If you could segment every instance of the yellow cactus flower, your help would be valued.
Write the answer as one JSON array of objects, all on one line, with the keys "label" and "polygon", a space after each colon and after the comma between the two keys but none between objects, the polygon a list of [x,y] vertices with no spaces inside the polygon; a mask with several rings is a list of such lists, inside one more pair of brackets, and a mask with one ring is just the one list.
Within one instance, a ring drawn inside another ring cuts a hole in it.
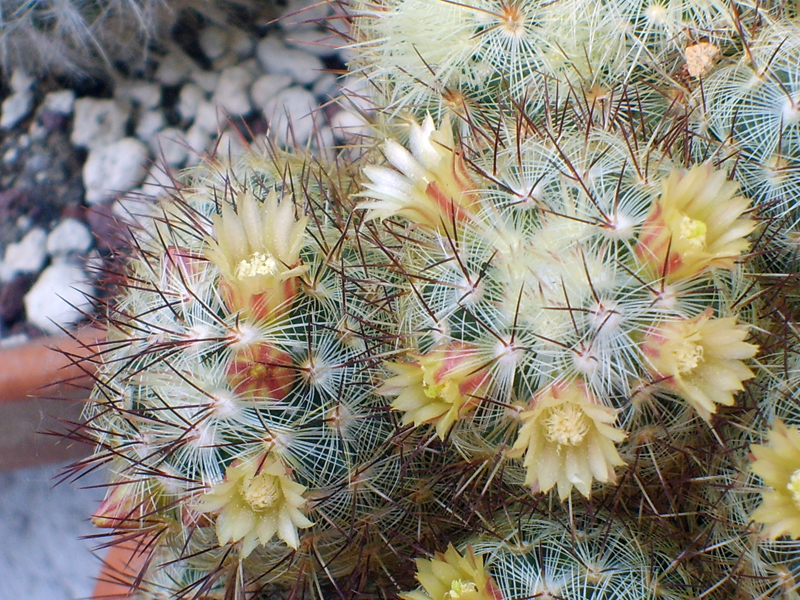
[{"label": "yellow cactus flower", "polygon": [[371,182],[364,185],[369,191],[360,194],[375,200],[362,203],[359,208],[368,209],[367,219],[382,219],[398,215],[414,223],[436,230],[452,233],[452,225],[456,221],[465,219],[476,211],[477,199],[474,193],[476,187],[466,168],[464,160],[454,141],[449,121],[445,119],[439,129],[435,129],[432,118],[428,114],[421,126],[415,122],[411,123],[410,142],[411,152],[393,140],[387,140],[383,146],[385,156],[394,169],[372,165],[364,168],[364,172]]},{"label": "yellow cactus flower", "polygon": [[236,211],[227,203],[222,203],[221,214],[214,217],[215,239],[208,239],[207,258],[219,267],[222,275],[222,294],[231,310],[240,310],[258,319],[267,318],[286,308],[299,289],[297,277],[308,269],[300,261],[300,252],[305,241],[304,235],[308,217],[295,218],[293,203],[289,198],[279,202],[275,192],[271,191],[263,203],[259,203],[250,191],[244,191],[236,199]]},{"label": "yellow cactus flower", "polygon": [[538,392],[531,402],[531,409],[520,413],[519,417],[522,422],[517,439],[508,456],[512,458],[524,457],[523,464],[527,470],[525,485],[531,485],[534,491],[547,492],[556,484],[560,500],[567,499],[573,487],[586,497],[590,496],[593,479],[605,483],[615,481],[614,467],[625,464],[614,445],[627,437],[625,432],[614,427],[617,411],[600,403],[582,381],[565,382],[559,381]]},{"label": "yellow cactus flower", "polygon": [[636,249],[636,255],[650,275],[672,281],[693,277],[709,268],[733,269],[736,260],[750,247],[746,238],[756,226],[756,220],[740,217],[749,208],[750,200],[742,196],[737,196],[738,184],[727,180],[726,173],[703,163],[686,172],[675,170],[662,182],[662,192],[643,224]]},{"label": "yellow cactus flower", "polygon": [[780,419],[776,419],[768,434],[768,445],[752,445],[750,449],[753,459],[751,466],[752,471],[762,479],[765,485],[772,489],[762,491],[762,503],[752,514],[753,521],[765,525],[764,536],[774,539],[786,534],[795,539],[800,538],[800,432],[796,427],[789,428]]},{"label": "yellow cactus flower", "polygon": [[463,557],[450,543],[445,553],[436,552],[433,559],[416,559],[417,571],[416,577],[425,591],[414,591],[399,595],[404,600],[501,600],[502,594],[484,567],[482,556],[475,556],[470,546]]},{"label": "yellow cactus flower", "polygon": [[224,482],[216,485],[198,500],[195,508],[203,513],[220,511],[216,519],[216,531],[220,545],[242,541],[241,556],[247,557],[258,544],[266,544],[276,535],[290,547],[296,549],[299,544],[298,529],[309,528],[312,524],[301,511],[307,502],[303,496],[306,487],[293,481],[290,471],[277,459],[268,455],[262,460],[238,461],[228,467]]},{"label": "yellow cactus flower", "polygon": [[745,342],[748,333],[746,325],[737,325],[735,317],[712,319],[712,311],[709,309],[694,318],[668,321],[648,331],[640,347],[652,367],[652,373],[661,386],[673,391],[687,401],[707,421],[716,410],[717,405],[732,406],[734,402],[734,394],[743,389],[742,382],[753,377],[752,371],[742,361],[754,357],[758,351],[758,346]]},{"label": "yellow cactus flower", "polygon": [[393,409],[404,412],[402,423],[407,425],[412,423],[416,426],[428,423],[435,424],[438,436],[443,440],[455,422],[476,407],[490,382],[490,377],[477,348],[462,342],[454,342],[425,354],[411,354],[412,362],[386,363],[387,368],[396,374],[385,381],[377,392],[382,395],[397,395],[392,404]]}]

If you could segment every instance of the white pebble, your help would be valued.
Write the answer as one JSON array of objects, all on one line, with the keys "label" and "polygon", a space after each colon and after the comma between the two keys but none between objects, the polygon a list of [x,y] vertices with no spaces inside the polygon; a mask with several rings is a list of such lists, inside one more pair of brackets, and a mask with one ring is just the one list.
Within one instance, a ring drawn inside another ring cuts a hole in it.
[{"label": "white pebble", "polygon": [[326,101],[339,94],[338,79],[333,73],[325,73],[316,81],[311,91],[320,99]]},{"label": "white pebble", "polygon": [[196,123],[190,127],[185,136],[185,140],[189,148],[187,162],[190,165],[196,165],[204,155],[212,147],[212,141],[215,136],[215,134]]},{"label": "white pebble", "polygon": [[64,115],[71,115],[73,111],[75,100],[75,91],[68,89],[49,92],[44,99],[42,105],[43,110],[53,113]]},{"label": "white pebble", "polygon": [[193,70],[190,76],[191,81],[197,84],[207,93],[213,93],[217,86],[219,78],[219,73],[212,71],[207,71],[198,68]]},{"label": "white pebble", "polygon": [[131,112],[131,105],[127,101],[110,99],[100,99],[88,97],[77,99],[74,106],[75,113],[71,138],[73,145],[92,150],[110,144],[119,140],[124,136],[127,122]]},{"label": "white pebble", "polygon": [[180,90],[177,106],[178,113],[184,121],[192,121],[195,117],[200,103],[206,100],[206,93],[201,86],[196,83],[185,83]]},{"label": "white pebble", "polygon": [[72,254],[83,255],[91,248],[93,240],[89,228],[82,222],[76,219],[66,218],[48,234],[46,242],[47,252],[54,257],[64,257]]},{"label": "white pebble", "polygon": [[264,114],[269,124],[270,130],[280,145],[304,145],[308,140],[315,126],[315,112],[318,108],[314,96],[308,91],[303,88],[296,86],[282,91],[268,100],[264,109]]},{"label": "white pebble", "polygon": [[290,0],[282,13],[282,17],[278,21],[279,25],[285,30],[295,30],[316,27],[316,22],[327,17],[330,13],[329,3],[316,0]]},{"label": "white pebble", "polygon": [[[172,177],[171,173],[162,164],[154,164],[150,169],[141,187],[144,195],[148,197],[165,197],[174,189],[176,184]],[[118,202],[127,202],[127,198],[123,197]]]},{"label": "white pebble", "polygon": [[186,160],[188,151],[187,144],[183,138],[185,133],[181,130],[176,128],[166,128],[151,141],[151,149],[158,162],[162,160],[171,167],[176,168],[181,166]]},{"label": "white pebble", "polygon": [[86,192],[86,201],[91,204],[98,203],[112,197],[130,190],[142,180],[146,173],[148,155],[146,146],[140,141],[134,138],[124,138],[112,144],[92,151],[88,156],[83,168],[83,179]]},{"label": "white pebble", "polygon": [[149,143],[155,136],[160,131],[166,126],[166,119],[160,110],[146,110],[140,117],[135,130],[137,138],[145,143]]},{"label": "white pebble", "polygon": [[5,129],[10,129],[14,127],[30,113],[33,103],[33,95],[29,90],[24,90],[10,95],[2,102],[0,120],[0,128]]},{"label": "white pebble", "polygon": [[240,30],[232,28],[230,31],[231,35],[230,47],[240,59],[245,59],[253,55],[254,48],[254,42],[252,37],[246,33]]},{"label": "white pebble", "polygon": [[38,273],[45,264],[47,257],[46,245],[47,233],[41,228],[33,228],[18,242],[7,246],[3,262],[0,266],[0,279],[7,282],[20,273]]},{"label": "white pebble", "polygon": [[342,43],[342,39],[332,33],[316,28],[311,28],[307,29],[302,29],[288,33],[285,40],[286,45],[319,57],[327,57],[335,55]]},{"label": "white pebble", "polygon": [[161,60],[155,74],[156,79],[165,86],[177,86],[185,81],[193,69],[194,65],[191,59],[182,51],[177,49],[173,49],[165,56]]},{"label": "white pebble", "polygon": [[304,85],[310,85],[321,76],[324,70],[324,66],[320,59],[297,49],[289,48],[279,39],[273,36],[262,39],[257,46],[257,56],[263,67],[267,73],[288,74],[298,83]]},{"label": "white pebble", "polygon": [[128,81],[118,84],[115,90],[115,96],[121,99],[132,101],[145,109],[151,109],[157,107],[161,102],[161,87],[156,83],[137,80],[132,81]]},{"label": "white pebble", "polygon": [[20,69],[16,69],[11,76],[9,84],[13,93],[27,92],[31,89],[36,79],[31,75]]},{"label": "white pebble", "polygon": [[370,135],[369,126],[362,116],[355,112],[343,109],[338,111],[330,117],[330,125],[333,130],[335,137],[340,141],[358,141],[358,139]]},{"label": "white pebble", "polygon": [[225,117],[220,112],[215,104],[208,101],[203,101],[197,109],[194,125],[209,134],[216,134],[221,125],[225,123]]},{"label": "white pebble", "polygon": [[93,287],[84,271],[77,266],[64,262],[52,265],[44,270],[36,282],[24,298],[24,302],[28,321],[43,331],[54,334],[60,332],[62,327],[68,327],[78,322],[91,308],[91,302],[88,296],[93,293]]},{"label": "white pebble", "polygon": [[214,25],[209,25],[202,30],[199,35],[199,44],[201,49],[207,58],[212,61],[220,57],[225,53],[229,46],[230,39],[229,34],[225,29]]},{"label": "white pebble", "polygon": [[249,87],[253,80],[253,76],[246,69],[236,66],[224,69],[221,74],[214,99],[221,109],[231,116],[243,116],[250,112],[252,108],[249,96]]},{"label": "white pebble", "polygon": [[260,77],[253,83],[250,92],[253,105],[258,109],[264,109],[268,100],[282,90],[288,88],[292,82],[291,76],[283,74],[267,74]]}]

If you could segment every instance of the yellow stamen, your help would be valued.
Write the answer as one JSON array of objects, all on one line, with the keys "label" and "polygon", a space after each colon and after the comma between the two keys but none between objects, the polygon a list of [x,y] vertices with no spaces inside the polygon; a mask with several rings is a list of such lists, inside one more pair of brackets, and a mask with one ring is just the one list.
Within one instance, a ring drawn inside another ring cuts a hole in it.
[{"label": "yellow stamen", "polygon": [[688,340],[684,340],[674,352],[677,365],[677,374],[683,374],[690,373],[703,361],[704,349],[702,345],[692,342]]},{"label": "yellow stamen", "polygon": [[260,275],[277,275],[280,271],[280,264],[271,254],[256,252],[248,259],[242,260],[237,266],[234,275],[239,281]]},{"label": "yellow stamen", "polygon": [[445,596],[451,599],[457,600],[463,597],[464,594],[475,593],[477,592],[477,587],[475,583],[470,581],[465,582],[459,579],[452,581],[450,590]]},{"label": "yellow stamen", "polygon": [[791,493],[792,498],[793,502],[798,509],[800,509],[800,469],[798,469],[793,472],[789,482],[786,487]]},{"label": "yellow stamen", "polygon": [[278,483],[275,476],[266,473],[262,473],[252,478],[250,481],[243,481],[241,493],[245,501],[255,510],[262,510],[274,506],[279,498],[280,492]]},{"label": "yellow stamen", "polygon": [[680,230],[679,234],[681,239],[687,241],[692,250],[701,251],[705,249],[706,245],[706,239],[707,227],[705,223],[699,220],[693,219],[683,214],[680,223]]},{"label": "yellow stamen", "polygon": [[584,413],[578,407],[571,403],[566,404],[552,408],[548,416],[544,421],[546,428],[545,436],[548,441],[562,445],[578,446],[589,431],[589,423]]}]

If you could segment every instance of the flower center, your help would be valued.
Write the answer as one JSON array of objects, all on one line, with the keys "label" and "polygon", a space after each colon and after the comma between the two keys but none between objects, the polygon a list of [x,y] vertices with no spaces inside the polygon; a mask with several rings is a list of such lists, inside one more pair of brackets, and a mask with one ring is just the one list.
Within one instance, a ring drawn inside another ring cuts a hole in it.
[{"label": "flower center", "polygon": [[798,509],[800,509],[800,469],[798,469],[793,472],[789,482],[786,487],[790,491],[792,498],[793,502]]},{"label": "flower center", "polygon": [[545,436],[548,441],[556,443],[560,445],[567,445],[576,446],[580,444],[589,430],[589,422],[583,411],[572,403],[568,403],[562,406],[555,407],[551,409],[548,417],[543,421],[546,428]]},{"label": "flower center", "polygon": [[476,594],[478,590],[476,584],[470,581],[465,582],[459,579],[451,581],[451,588],[445,595],[445,600],[450,599],[454,600],[465,599],[471,594]]},{"label": "flower center", "polygon": [[245,501],[255,510],[261,510],[269,508],[276,504],[280,495],[280,488],[276,476],[265,473],[261,473],[248,481],[243,481],[241,485],[241,494]]},{"label": "flower center", "polygon": [[269,253],[265,253],[255,252],[250,258],[242,260],[237,266],[234,275],[239,281],[260,275],[275,275],[279,273],[280,269],[280,265],[276,259]]},{"label": "flower center", "polygon": [[676,361],[678,374],[684,374],[693,371],[703,360],[704,349],[701,344],[685,340],[678,345],[674,352],[674,356]]},{"label": "flower center", "polygon": [[691,250],[700,251],[704,250],[706,246],[706,239],[707,227],[705,223],[699,220],[692,219],[686,215],[682,215],[680,223],[680,230],[679,237],[689,245]]}]

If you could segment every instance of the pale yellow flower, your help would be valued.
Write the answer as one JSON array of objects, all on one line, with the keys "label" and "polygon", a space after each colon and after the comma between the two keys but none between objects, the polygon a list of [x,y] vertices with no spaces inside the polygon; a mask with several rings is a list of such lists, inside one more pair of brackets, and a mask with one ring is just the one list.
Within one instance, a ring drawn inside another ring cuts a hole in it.
[{"label": "pale yellow flower", "polygon": [[246,558],[258,544],[267,544],[275,535],[293,549],[299,546],[298,529],[309,528],[312,524],[301,511],[307,502],[303,496],[306,488],[292,480],[291,472],[278,460],[268,454],[264,459],[238,462],[228,467],[224,482],[216,485],[199,499],[195,508],[201,512],[219,512],[216,518],[216,529],[219,545],[242,541],[241,556]]},{"label": "pale yellow flower", "polygon": [[436,552],[433,559],[416,559],[417,571],[416,578],[425,590],[405,593],[399,596],[404,600],[501,600],[502,594],[484,567],[482,557],[474,555],[471,547],[467,548],[466,555],[462,556],[450,543],[445,553]]},{"label": "pale yellow flower", "polygon": [[296,219],[293,202],[289,198],[279,202],[275,192],[271,191],[263,203],[259,203],[250,191],[244,191],[236,199],[236,211],[227,203],[222,203],[221,214],[214,217],[214,239],[209,239],[206,254],[209,260],[219,267],[222,275],[222,293],[231,310],[241,310],[259,319],[267,318],[286,308],[299,289],[297,277],[308,269],[300,263],[300,253],[305,242],[305,230],[308,217]]},{"label": "pale yellow flower", "polygon": [[561,501],[567,499],[574,485],[584,496],[589,497],[593,480],[605,483],[615,480],[614,467],[624,464],[614,444],[625,439],[627,433],[614,427],[617,411],[598,402],[582,381],[554,383],[538,392],[532,400],[530,410],[522,412],[519,417],[522,422],[516,442],[508,455],[513,458],[524,456],[523,463],[527,470],[525,484],[533,487],[534,491],[547,492],[556,484]]},{"label": "pale yellow flower", "polygon": [[750,200],[742,196],[737,196],[738,184],[727,180],[725,171],[715,170],[709,164],[701,164],[686,172],[675,170],[662,182],[662,193],[653,206],[642,228],[636,249],[637,256],[650,275],[672,281],[692,277],[709,268],[733,269],[736,260],[751,246],[746,238],[756,226],[756,220],[741,217],[749,207]]},{"label": "pale yellow flower", "polygon": [[364,168],[364,172],[371,182],[364,185],[368,191],[360,194],[375,199],[361,204],[359,208],[368,209],[366,219],[382,219],[394,216],[401,216],[416,224],[452,233],[452,225],[456,221],[465,219],[476,211],[477,200],[474,193],[475,187],[461,154],[456,146],[448,119],[444,120],[440,128],[436,130],[432,118],[428,114],[421,126],[415,122],[411,123],[410,142],[411,152],[393,140],[387,140],[383,146],[384,153],[392,168],[371,165]]},{"label": "pale yellow flower", "polygon": [[438,436],[443,440],[455,422],[476,407],[490,382],[490,377],[477,348],[461,342],[454,342],[423,354],[411,354],[411,362],[386,363],[387,368],[396,374],[385,381],[378,390],[378,394],[398,396],[392,403],[393,409],[404,412],[402,423],[407,425],[412,423],[416,426],[428,423],[435,424]]},{"label": "pale yellow flower", "polygon": [[667,321],[647,332],[641,346],[642,353],[648,358],[654,376],[660,385],[675,392],[692,405],[705,420],[709,420],[718,405],[730,406],[734,405],[734,394],[743,389],[742,382],[753,377],[752,371],[742,361],[751,358],[758,352],[758,346],[744,342],[748,334],[746,325],[737,325],[735,317],[713,319],[709,309],[694,318]]},{"label": "pale yellow flower", "polygon": [[777,418],[768,434],[768,445],[753,445],[750,449],[753,456],[752,471],[762,479],[765,485],[773,489],[762,491],[762,503],[752,514],[752,520],[766,526],[763,533],[767,537],[774,539],[786,534],[795,539],[800,538],[800,431],[795,427],[790,428]]}]

